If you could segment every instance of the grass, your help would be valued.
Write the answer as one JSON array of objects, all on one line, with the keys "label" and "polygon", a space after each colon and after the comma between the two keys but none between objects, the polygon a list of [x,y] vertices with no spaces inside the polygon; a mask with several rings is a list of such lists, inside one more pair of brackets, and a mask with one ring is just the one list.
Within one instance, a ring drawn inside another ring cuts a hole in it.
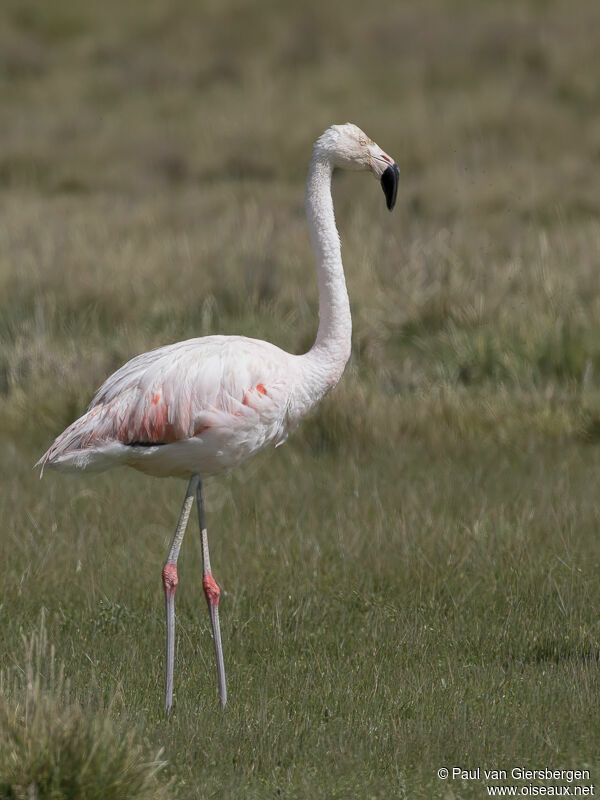
[{"label": "grass", "polygon": [[57,800],[76,797],[111,799],[136,797],[151,800],[166,796],[166,787],[155,779],[165,765],[159,754],[152,760],[146,762],[141,745],[137,744],[135,731],[121,732],[113,721],[115,708],[98,710],[91,701],[83,705],[71,697],[69,682],[65,678],[62,666],[57,666],[54,649],[48,645],[43,612],[39,628],[25,643],[23,661],[14,668],[4,673],[0,698],[0,796],[5,800],[51,797]]},{"label": "grass", "polygon": [[[168,2],[81,4],[73,1],[7,0],[0,12],[0,203],[3,233],[0,249],[0,557],[5,566],[0,603],[0,664],[11,681],[3,684],[2,713],[41,752],[70,735],[73,761],[61,764],[56,780],[71,780],[96,746],[101,754],[94,787],[107,798],[106,764],[133,765],[131,789],[178,798],[476,798],[486,796],[484,781],[438,780],[438,768],[590,768],[592,784],[598,777],[599,563],[597,490],[600,426],[600,239],[597,168],[600,157],[600,98],[596,77],[598,11],[592,0],[580,2],[575,15],[569,2],[426,2],[422,4]],[[174,714],[165,720],[162,707],[164,613],[159,575],[181,502],[184,484],[124,472],[69,480],[49,473],[40,484],[31,467],[55,435],[83,410],[102,379],[132,355],[171,341],[209,333],[245,333],[301,353],[314,339],[317,313],[316,283],[303,212],[303,184],[311,143],[328,124],[349,119],[363,126],[400,164],[402,182],[396,212],[387,215],[379,187],[361,175],[336,176],[334,191],[354,321],[352,360],[340,385],[286,445],[207,485],[213,568],[223,589],[222,622],[230,701],[224,714],[218,707],[208,619],[200,586],[200,539],[191,529],[181,554]],[[0,783],[48,797],[23,753],[16,758],[0,734]],[[63,672],[57,685],[22,645],[47,636]],[[44,725],[32,729],[22,711],[29,685],[43,688]]]}]

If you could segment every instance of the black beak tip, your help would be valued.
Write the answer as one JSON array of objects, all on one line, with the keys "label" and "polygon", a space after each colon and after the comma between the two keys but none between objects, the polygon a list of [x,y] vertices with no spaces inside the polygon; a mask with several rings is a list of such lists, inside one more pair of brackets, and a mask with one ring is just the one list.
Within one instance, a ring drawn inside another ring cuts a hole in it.
[{"label": "black beak tip", "polygon": [[381,184],[386,200],[387,209],[391,211],[394,207],[396,201],[399,181],[399,169],[396,163],[392,165],[388,166],[381,176]]}]

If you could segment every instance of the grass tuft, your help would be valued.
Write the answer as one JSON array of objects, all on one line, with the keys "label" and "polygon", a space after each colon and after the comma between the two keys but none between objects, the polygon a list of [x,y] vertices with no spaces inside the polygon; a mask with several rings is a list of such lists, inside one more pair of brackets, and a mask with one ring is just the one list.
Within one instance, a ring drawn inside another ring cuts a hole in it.
[{"label": "grass tuft", "polygon": [[38,630],[25,640],[22,661],[3,673],[0,682],[0,800],[44,799],[61,800],[126,800],[130,799],[153,800],[167,796],[168,787],[157,778],[166,764],[159,752],[149,758],[134,729],[122,729],[112,718],[112,707],[96,709],[90,696],[84,703],[74,697],[62,665],[57,662],[54,647],[48,643],[43,613]]}]

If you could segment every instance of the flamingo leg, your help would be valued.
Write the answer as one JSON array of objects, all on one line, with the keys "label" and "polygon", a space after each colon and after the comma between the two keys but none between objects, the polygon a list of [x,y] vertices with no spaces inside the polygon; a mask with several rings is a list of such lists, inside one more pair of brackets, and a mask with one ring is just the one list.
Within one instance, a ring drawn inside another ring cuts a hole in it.
[{"label": "flamingo leg", "polygon": [[165,596],[166,618],[166,672],[165,695],[165,709],[168,713],[172,707],[173,693],[173,685],[175,638],[175,593],[178,582],[177,567],[177,561],[199,482],[199,475],[193,475],[189,482],[176,530],[171,545],[169,555],[162,571],[162,577]]},{"label": "flamingo leg", "polygon": [[211,570],[202,487],[203,482],[199,481],[196,489],[199,520],[202,544],[203,568],[203,587],[209,610],[215,649],[219,695],[221,708],[225,707],[227,700],[226,680],[223,655],[218,608],[220,596],[220,589],[213,576]]}]

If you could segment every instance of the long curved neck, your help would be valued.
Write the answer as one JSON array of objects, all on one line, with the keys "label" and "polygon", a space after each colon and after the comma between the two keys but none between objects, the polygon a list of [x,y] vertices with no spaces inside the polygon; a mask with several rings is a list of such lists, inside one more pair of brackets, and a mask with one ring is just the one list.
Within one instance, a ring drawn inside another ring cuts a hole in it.
[{"label": "long curved neck", "polygon": [[341,256],[340,241],[335,221],[331,191],[332,164],[327,155],[315,151],[310,164],[307,182],[306,201],[306,210],[311,242],[315,257],[318,281],[319,311],[319,325],[316,340],[306,357],[317,369],[324,391],[337,383],[349,358],[351,349],[351,315]]}]

